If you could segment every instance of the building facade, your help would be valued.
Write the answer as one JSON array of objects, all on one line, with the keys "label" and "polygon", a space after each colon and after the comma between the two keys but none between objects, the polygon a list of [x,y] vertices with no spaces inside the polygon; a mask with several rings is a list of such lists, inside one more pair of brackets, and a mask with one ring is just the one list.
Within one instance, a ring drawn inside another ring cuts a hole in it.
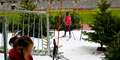
[{"label": "building facade", "polygon": [[[97,2],[101,2],[101,0],[63,0],[63,9],[73,9],[74,8],[78,9],[83,8],[92,8],[90,9],[94,8],[97,8]],[[33,4],[37,4],[37,8],[40,9],[48,9],[50,2],[51,4],[51,9],[59,9],[60,8],[60,4],[61,2],[60,1],[62,0],[51,0],[51,3],[50,0],[33,0]],[[20,2],[24,0],[0,0],[0,9],[14,9],[14,7],[20,8]],[[120,8],[120,0],[109,0],[107,1],[112,3],[111,9],[112,8]]]}]

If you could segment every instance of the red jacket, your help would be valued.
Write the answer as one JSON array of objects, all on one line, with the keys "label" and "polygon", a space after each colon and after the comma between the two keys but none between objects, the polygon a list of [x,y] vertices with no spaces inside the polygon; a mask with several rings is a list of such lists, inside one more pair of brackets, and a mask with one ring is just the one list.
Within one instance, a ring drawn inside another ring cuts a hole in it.
[{"label": "red jacket", "polygon": [[65,16],[64,21],[66,25],[67,26],[71,26],[72,25],[71,20],[71,16]]},{"label": "red jacket", "polygon": [[[19,53],[14,49],[14,48],[10,50],[9,53],[9,58],[12,60],[22,60],[21,54]],[[33,60],[33,57],[31,56],[29,56],[27,60]]]}]

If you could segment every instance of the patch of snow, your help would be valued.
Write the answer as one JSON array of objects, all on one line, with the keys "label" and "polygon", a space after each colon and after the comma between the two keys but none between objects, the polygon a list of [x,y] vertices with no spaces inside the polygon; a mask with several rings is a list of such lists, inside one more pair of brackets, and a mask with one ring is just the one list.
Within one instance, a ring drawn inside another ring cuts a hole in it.
[{"label": "patch of snow", "polygon": [[[86,41],[82,40],[80,40],[81,31],[76,30],[72,31],[73,32],[72,37],[68,42],[67,40],[69,36],[67,32],[67,36],[63,38],[60,38],[59,40],[59,44],[63,46],[60,48],[59,49],[60,52],[64,52],[64,54],[63,55],[67,58],[71,60],[101,60],[100,56],[101,58],[103,54],[103,53],[96,51],[96,48],[100,46],[99,44]],[[53,59],[48,56],[33,56],[34,60],[51,60]],[[51,39],[50,40],[52,43],[53,39],[56,39],[56,43],[57,41],[58,31],[55,31],[55,37],[54,37]],[[36,38],[34,38],[34,45],[37,46],[38,46],[38,39]],[[0,54],[0,58],[2,58],[0,60],[4,60],[4,55],[2,54]],[[64,32],[65,31],[60,31],[60,37],[63,36]],[[41,46],[41,40],[40,38],[39,45],[39,49],[43,48]],[[12,37],[10,33],[9,35],[9,36],[8,40],[9,39]],[[8,43],[8,47],[10,47],[7,49],[11,49],[11,48]],[[73,34],[74,34],[76,39],[74,40]],[[81,36],[87,38],[87,36],[83,35]],[[95,32],[93,31],[86,31],[89,32]],[[53,46],[53,44],[50,45]],[[1,37],[1,33],[0,36]],[[32,37],[31,39],[33,39]],[[1,41],[3,39],[0,40]],[[38,50],[38,47],[37,48]]]}]

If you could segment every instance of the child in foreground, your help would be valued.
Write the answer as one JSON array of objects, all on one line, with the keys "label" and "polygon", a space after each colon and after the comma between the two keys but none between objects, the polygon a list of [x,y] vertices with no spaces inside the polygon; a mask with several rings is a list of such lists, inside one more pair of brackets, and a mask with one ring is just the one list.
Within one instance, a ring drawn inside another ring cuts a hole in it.
[{"label": "child in foreground", "polygon": [[28,37],[27,36],[23,36],[19,38],[16,36],[12,38],[11,38],[9,42],[10,45],[13,46],[13,50],[12,48],[9,52],[9,55],[8,60],[33,60],[33,56],[32,58],[31,53],[33,48],[33,44],[34,45],[32,40]]}]

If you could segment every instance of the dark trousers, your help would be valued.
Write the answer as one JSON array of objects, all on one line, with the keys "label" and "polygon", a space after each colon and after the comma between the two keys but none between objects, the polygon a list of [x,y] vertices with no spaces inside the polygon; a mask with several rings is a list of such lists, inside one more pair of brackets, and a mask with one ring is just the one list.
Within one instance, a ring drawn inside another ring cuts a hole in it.
[{"label": "dark trousers", "polygon": [[64,34],[66,37],[66,32],[69,31],[69,36],[71,36],[71,26],[65,26],[65,30]]}]

